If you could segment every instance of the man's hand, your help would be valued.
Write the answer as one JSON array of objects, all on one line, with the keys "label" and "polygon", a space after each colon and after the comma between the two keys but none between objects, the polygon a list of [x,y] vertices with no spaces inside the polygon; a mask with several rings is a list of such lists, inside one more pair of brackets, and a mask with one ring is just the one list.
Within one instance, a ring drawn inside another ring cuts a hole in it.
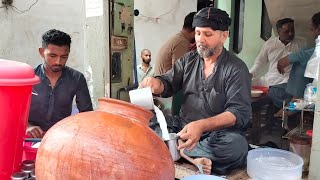
[{"label": "man's hand", "polygon": [[146,79],[145,77],[141,83],[140,82],[139,88],[150,87],[152,91],[152,93],[157,94],[161,94],[164,90],[164,85],[161,80],[153,77],[146,77]]},{"label": "man's hand", "polygon": [[187,150],[192,150],[200,139],[201,135],[202,135],[203,131],[201,120],[197,121],[195,121],[188,124],[177,134],[181,139],[186,141],[178,146],[178,150],[185,148],[189,149]]},{"label": "man's hand", "polygon": [[32,138],[42,138],[44,135],[44,131],[38,126],[32,126],[28,127],[26,132],[28,136],[30,136]]},{"label": "man's hand", "polygon": [[289,62],[288,56],[282,58],[278,61],[277,68],[280,74],[284,74],[285,72],[284,68],[285,69],[290,63]]}]

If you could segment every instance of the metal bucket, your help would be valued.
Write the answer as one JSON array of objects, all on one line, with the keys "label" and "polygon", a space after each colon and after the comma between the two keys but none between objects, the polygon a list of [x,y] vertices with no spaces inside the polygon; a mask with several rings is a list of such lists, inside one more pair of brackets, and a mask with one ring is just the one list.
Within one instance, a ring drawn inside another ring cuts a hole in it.
[{"label": "metal bucket", "polygon": [[178,144],[178,140],[179,136],[178,136],[174,133],[170,133],[169,136],[169,140],[166,140],[164,141],[168,148],[170,152],[171,156],[174,161],[176,161],[180,159],[180,154],[178,148],[177,150]]},{"label": "metal bucket", "polygon": [[290,139],[290,145],[289,150],[294,153],[299,155],[303,160],[304,161],[303,170],[304,173],[307,173],[308,171],[309,164],[310,158],[311,147],[310,138],[303,137],[299,136],[295,136]]}]

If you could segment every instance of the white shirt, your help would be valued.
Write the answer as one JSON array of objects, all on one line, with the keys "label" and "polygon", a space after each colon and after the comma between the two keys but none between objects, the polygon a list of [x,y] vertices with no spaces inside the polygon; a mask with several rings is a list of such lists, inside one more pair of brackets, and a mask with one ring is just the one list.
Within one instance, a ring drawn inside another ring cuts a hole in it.
[{"label": "white shirt", "polygon": [[146,77],[150,77],[154,76],[154,70],[152,66],[150,65],[146,72],[143,71],[143,67],[141,63],[140,65],[137,66],[137,79],[139,84],[140,84],[142,80]]},{"label": "white shirt", "polygon": [[[285,45],[279,40],[279,36],[275,37],[266,41],[257,57],[253,66],[250,70],[250,73],[253,74],[253,82],[257,80],[261,81],[255,85],[270,86],[285,83],[287,83],[290,73],[291,65],[286,68],[283,75],[278,72],[277,67],[277,62],[282,58],[288,55],[293,52],[295,52],[302,48],[306,46],[306,40],[299,37],[295,37],[289,44]],[[267,70],[266,74],[260,78],[261,73],[265,72]]]},{"label": "white shirt", "polygon": [[317,81],[318,80],[319,72],[320,54],[320,36],[317,36],[319,37],[315,40],[316,42],[316,44],[314,52],[310,58],[307,64],[304,76],[309,78],[313,78]]}]

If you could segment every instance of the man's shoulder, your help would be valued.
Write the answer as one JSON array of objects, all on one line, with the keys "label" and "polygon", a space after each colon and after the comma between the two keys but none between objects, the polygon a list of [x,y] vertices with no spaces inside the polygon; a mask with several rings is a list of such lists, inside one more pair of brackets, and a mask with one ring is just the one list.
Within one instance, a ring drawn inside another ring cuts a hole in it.
[{"label": "man's shoulder", "polygon": [[182,56],[182,59],[184,59],[188,61],[191,61],[195,59],[196,57],[200,57],[197,51],[198,50],[193,50],[191,51],[190,51],[186,53]]},{"label": "man's shoulder", "polygon": [[66,66],[65,65],[65,70],[64,70],[68,76],[72,77],[70,78],[75,78],[84,77],[83,73],[82,73],[79,71],[70,67]]},{"label": "man's shoulder", "polygon": [[227,61],[224,62],[230,65],[228,66],[232,66],[235,67],[248,69],[248,68],[244,61],[240,58],[234,54],[229,52],[229,51],[226,50],[226,55]]},{"label": "man's shoulder", "polygon": [[169,49],[171,49],[177,46],[183,44],[188,45],[191,43],[180,33],[177,34],[168,39],[166,43],[162,46],[168,48],[168,47],[172,47]]},{"label": "man's shoulder", "polygon": [[44,71],[42,65],[43,64],[40,64],[38,65],[32,68],[34,68],[35,75],[39,76],[40,78],[43,77],[44,73]]},{"label": "man's shoulder", "polygon": [[306,47],[307,42],[305,38],[299,36],[295,36],[294,41],[295,42],[300,45],[304,47],[305,45]]},{"label": "man's shoulder", "polygon": [[296,41],[306,41],[306,39],[300,36],[295,36],[294,39]]},{"label": "man's shoulder", "polygon": [[279,36],[274,37],[270,38],[263,44],[265,45],[269,45],[275,43],[279,40]]},{"label": "man's shoulder", "polygon": [[34,71],[38,71],[42,69],[42,64],[40,64],[38,65],[33,67],[34,69]]}]

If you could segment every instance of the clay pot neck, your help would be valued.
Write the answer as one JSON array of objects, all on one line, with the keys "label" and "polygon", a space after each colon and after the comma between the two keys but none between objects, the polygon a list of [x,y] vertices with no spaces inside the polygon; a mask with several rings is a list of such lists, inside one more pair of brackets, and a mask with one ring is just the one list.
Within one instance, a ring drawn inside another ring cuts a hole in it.
[{"label": "clay pot neck", "polygon": [[100,111],[118,115],[132,119],[137,121],[145,125],[148,125],[149,121],[153,116],[152,112],[139,106],[123,101],[118,100],[110,98],[100,98],[98,99],[99,105],[97,111]]}]

